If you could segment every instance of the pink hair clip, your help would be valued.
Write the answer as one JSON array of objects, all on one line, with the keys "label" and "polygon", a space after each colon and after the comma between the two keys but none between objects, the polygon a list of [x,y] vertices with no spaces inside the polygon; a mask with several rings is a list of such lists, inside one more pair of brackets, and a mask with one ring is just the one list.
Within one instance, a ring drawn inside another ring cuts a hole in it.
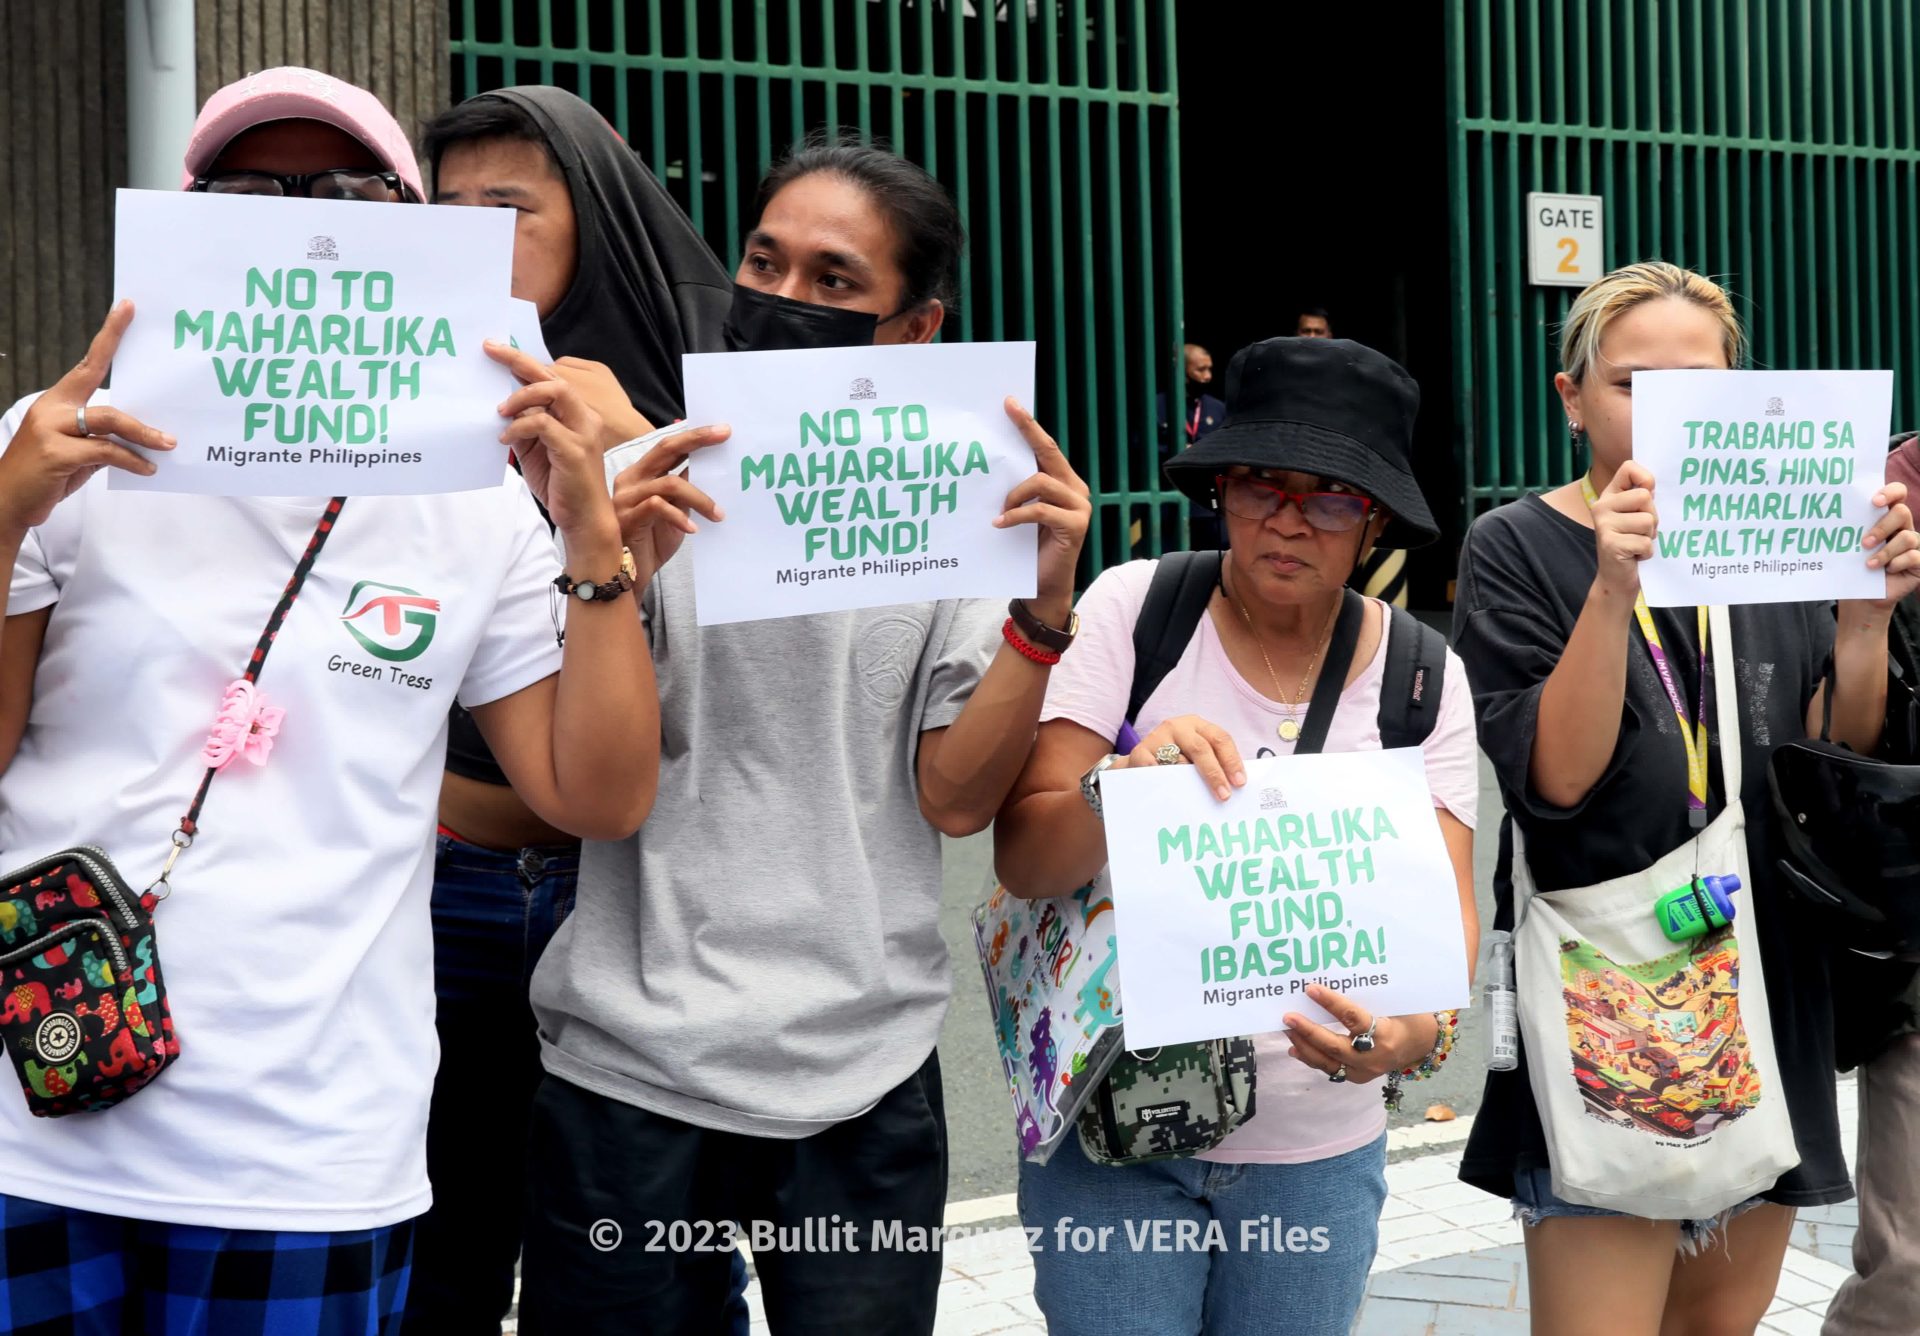
[{"label": "pink hair clip", "polygon": [[246,679],[237,679],[227,688],[214,724],[203,749],[202,758],[209,767],[220,771],[240,756],[256,766],[265,764],[285,713],[285,708],[267,705],[264,696]]}]

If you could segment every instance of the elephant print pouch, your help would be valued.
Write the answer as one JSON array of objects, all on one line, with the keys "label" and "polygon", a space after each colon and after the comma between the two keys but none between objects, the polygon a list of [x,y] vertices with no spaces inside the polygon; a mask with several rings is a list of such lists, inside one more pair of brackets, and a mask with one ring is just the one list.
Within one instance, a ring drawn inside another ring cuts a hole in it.
[{"label": "elephant print pouch", "polygon": [[101,850],[79,846],[39,860],[0,882],[0,1038],[19,1076],[32,1114],[49,1118],[111,1107],[151,1082],[179,1052],[155,949],[152,895],[134,895]]}]

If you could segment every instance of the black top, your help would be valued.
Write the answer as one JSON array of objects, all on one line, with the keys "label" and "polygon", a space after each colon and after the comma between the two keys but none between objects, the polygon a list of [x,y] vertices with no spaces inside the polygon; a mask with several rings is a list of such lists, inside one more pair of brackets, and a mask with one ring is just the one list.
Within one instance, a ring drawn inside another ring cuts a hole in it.
[{"label": "black top", "polygon": [[[721,329],[733,296],[732,279],[684,213],[634,151],[591,106],[564,90],[540,86],[504,88],[484,95],[509,101],[528,114],[544,133],[567,180],[577,220],[578,258],[575,280],[560,304],[542,322],[542,336],[554,357],[576,356],[608,364],[639,413],[658,428],[682,415],[681,354],[722,351]],[[508,783],[469,713],[456,705],[451,714],[447,769],[466,778],[499,785]]]},{"label": "black top", "polygon": [[[1563,653],[1598,568],[1593,531],[1532,496],[1489,512],[1472,526],[1462,552],[1452,641],[1472,684],[1480,741],[1493,766],[1506,807],[1495,884],[1497,929],[1512,929],[1511,821],[1519,821],[1537,884],[1545,891],[1592,884],[1643,869],[1688,840],[1686,759],[1678,722],[1637,629],[1632,631],[1619,743],[1609,766],[1586,798],[1571,808],[1555,808],[1531,789],[1530,766],[1543,684]],[[1731,608],[1743,731],[1742,788],[1749,860],[1776,1057],[1801,1160],[1764,1197],[1793,1206],[1825,1204],[1851,1197],[1835,1101],[1835,1051],[1828,956],[1775,872],[1765,768],[1773,746],[1805,736],[1805,713],[1834,638],[1834,618],[1827,604],[1762,604]],[[1514,1170],[1549,1166],[1544,1135],[1531,1093],[1524,1050],[1514,1072],[1491,1072],[1463,1159],[1460,1178],[1497,1195],[1512,1196]],[[1698,705],[1699,646],[1693,609],[1663,609],[1652,613],[1690,715]],[[1710,818],[1726,805],[1712,679],[1709,673]]]}]

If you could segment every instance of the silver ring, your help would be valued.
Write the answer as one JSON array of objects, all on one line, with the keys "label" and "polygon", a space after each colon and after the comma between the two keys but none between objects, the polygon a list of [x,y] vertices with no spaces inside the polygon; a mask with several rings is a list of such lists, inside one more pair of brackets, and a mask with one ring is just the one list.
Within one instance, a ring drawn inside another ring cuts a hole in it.
[{"label": "silver ring", "polygon": [[86,438],[91,435],[87,425],[86,416],[87,408],[84,403],[75,408],[76,418],[76,423],[79,435]]},{"label": "silver ring", "polygon": [[1351,1036],[1351,1047],[1358,1052],[1369,1052],[1376,1046],[1375,1031],[1379,1017],[1375,1016],[1366,1029]]},{"label": "silver ring", "polygon": [[1183,753],[1178,745],[1170,742],[1159,747],[1154,754],[1157,763],[1163,765],[1179,764],[1183,758]]},{"label": "silver ring", "polygon": [[1343,1062],[1336,1071],[1330,1074],[1328,1078],[1331,1083],[1345,1083],[1348,1079],[1346,1066]]}]

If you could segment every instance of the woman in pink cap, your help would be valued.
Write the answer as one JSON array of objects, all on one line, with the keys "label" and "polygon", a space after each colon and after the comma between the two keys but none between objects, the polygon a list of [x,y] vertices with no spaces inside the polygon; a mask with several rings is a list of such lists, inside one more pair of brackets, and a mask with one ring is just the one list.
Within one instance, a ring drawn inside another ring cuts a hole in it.
[{"label": "woman in pink cap", "polygon": [[[108,491],[104,470],[155,471],[122,440],[165,452],[173,438],[111,406],[99,388],[134,311],[120,303],[74,371],[0,420],[0,556],[13,571],[0,611],[0,868],[90,843],[141,884],[217,751],[260,761],[219,776],[157,919],[166,998],[151,967],[86,1010],[84,1041],[165,1016],[175,1055],[139,1094],[98,1112],[35,1119],[27,1104],[94,1075],[14,1053],[29,1097],[0,1094],[0,1324],[9,1331],[330,1334],[397,1333],[409,1277],[412,1220],[429,1206],[423,1139],[437,1054],[428,905],[437,799],[450,705],[467,705],[520,795],[547,822],[584,838],[622,838],[651,808],[658,776],[659,705],[597,442],[602,424],[571,390],[514,351],[490,349],[529,383],[502,404],[506,441],[546,477],[549,510],[565,544],[567,581],[595,584],[594,598],[568,598],[564,649],[556,645],[549,599],[563,564],[517,476],[490,491],[414,497],[229,498]],[[312,71],[279,68],[222,89],[205,105],[186,157],[186,187],[199,191],[402,203],[421,199],[419,171],[401,128],[371,94]],[[0,907],[0,983],[12,1008],[40,1001],[13,968],[47,951],[15,901]],[[389,630],[410,635],[403,675],[367,649],[384,616]],[[267,652],[256,698],[229,686],[250,655]],[[285,619],[260,635],[278,599]]]}]

